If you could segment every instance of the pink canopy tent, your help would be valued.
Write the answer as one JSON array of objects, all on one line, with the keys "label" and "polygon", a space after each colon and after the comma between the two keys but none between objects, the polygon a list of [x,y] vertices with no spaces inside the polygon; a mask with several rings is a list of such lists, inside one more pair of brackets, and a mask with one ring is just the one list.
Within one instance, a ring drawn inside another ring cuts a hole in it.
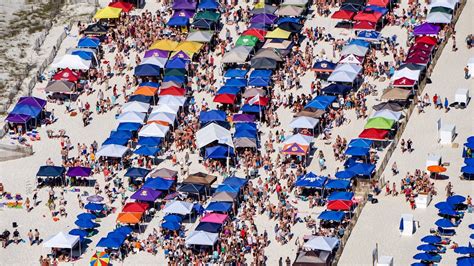
[{"label": "pink canopy tent", "polygon": [[205,216],[201,218],[201,222],[207,222],[211,223],[222,224],[228,219],[228,215],[224,214],[214,213],[208,213],[210,214],[206,214]]}]

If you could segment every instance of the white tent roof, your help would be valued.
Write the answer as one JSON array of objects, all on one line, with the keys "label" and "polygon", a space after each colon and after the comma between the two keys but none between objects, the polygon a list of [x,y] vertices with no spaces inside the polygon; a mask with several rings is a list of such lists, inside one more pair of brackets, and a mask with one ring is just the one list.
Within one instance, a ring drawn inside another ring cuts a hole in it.
[{"label": "white tent roof", "polygon": [[69,54],[64,55],[53,62],[52,65],[55,68],[68,68],[74,70],[87,70],[90,68],[91,62],[90,60],[85,60],[80,57],[81,56]]},{"label": "white tent roof", "polygon": [[148,121],[163,121],[172,124],[175,122],[176,118],[176,114],[163,112],[159,112],[161,113],[154,113],[149,116]]},{"label": "white tent roof", "polygon": [[143,137],[159,137],[164,138],[169,130],[169,127],[160,124],[154,123],[153,123],[145,125],[138,133],[138,136]]},{"label": "white tent roof", "polygon": [[354,44],[349,44],[351,45],[346,45],[341,52],[341,55],[346,55],[353,54],[359,56],[365,56],[368,50],[368,47],[361,46]]},{"label": "white tent roof", "polygon": [[361,64],[362,62],[353,54],[348,54],[347,56],[343,56],[345,57],[338,62],[340,63],[344,63],[357,64]]},{"label": "white tent roof", "polygon": [[122,107],[122,113],[130,112],[134,112],[147,113],[149,109],[150,106],[151,105],[146,103],[135,101],[131,102],[129,102],[125,103]]},{"label": "white tent roof", "polygon": [[122,123],[125,122],[139,123],[143,123],[146,116],[146,114],[138,112],[124,112],[118,116],[117,120]]},{"label": "white tent roof", "polygon": [[179,110],[180,106],[172,105],[168,105],[160,104],[158,105],[153,107],[151,114],[159,113],[161,112],[166,113],[177,114],[178,110]]},{"label": "white tent roof", "polygon": [[212,123],[201,129],[196,133],[196,142],[199,149],[217,140],[221,144],[225,144],[231,147],[234,147],[232,140],[231,132],[223,127],[214,123]]},{"label": "white tent roof", "polygon": [[189,234],[185,241],[186,245],[195,245],[212,246],[215,244],[218,238],[218,234],[216,233],[211,233],[203,231],[194,231]]},{"label": "white tent roof", "polygon": [[287,5],[303,6],[306,5],[308,2],[308,0],[286,0],[281,4],[282,6]]},{"label": "white tent roof", "polygon": [[356,73],[358,74],[359,73],[362,71],[362,66],[361,66],[358,64],[342,63],[344,64],[338,64],[335,69],[334,71],[342,71]]},{"label": "white tent roof", "polygon": [[152,56],[153,57],[148,57],[142,60],[141,64],[139,65],[148,64],[155,65],[161,67],[159,68],[164,68],[167,61],[167,58],[158,57]]},{"label": "white tent roof", "polygon": [[396,112],[391,110],[385,109],[377,111],[371,115],[371,118],[380,117],[381,117],[397,121],[399,120],[402,114],[402,112]]},{"label": "white tent roof", "polygon": [[168,202],[167,202],[163,210],[164,213],[168,213],[185,215],[190,214],[193,208],[194,204],[192,203],[181,201],[170,201]]},{"label": "white tent roof", "polygon": [[197,31],[189,33],[186,40],[188,41],[205,42],[210,42],[212,38],[212,33],[208,31]]},{"label": "white tent roof", "polygon": [[429,13],[426,19],[427,22],[431,23],[447,24],[451,23],[452,17],[452,16],[453,15],[440,12],[433,12]]},{"label": "white tent roof", "polygon": [[94,62],[95,63],[99,62],[96,55],[97,51],[97,50],[90,48],[69,48],[71,49],[67,49],[67,54],[72,54],[74,52],[78,51],[82,51],[89,52],[93,54]]},{"label": "white tent roof", "polygon": [[160,96],[158,103],[159,104],[168,105],[183,106],[186,100],[186,97],[182,96],[164,95],[166,96]]},{"label": "white tent roof", "polygon": [[332,252],[339,242],[338,238],[332,237],[317,236],[309,240],[305,243],[303,247],[308,249],[315,250],[320,250]]},{"label": "white tent roof", "polygon": [[333,72],[332,72],[328,79],[329,82],[347,82],[352,83],[356,78],[358,74],[359,73],[355,73],[343,71],[335,71]]},{"label": "white tent roof", "polygon": [[79,236],[72,235],[61,232],[59,232],[59,233],[51,237],[43,243],[43,247],[50,248],[64,248],[71,249],[77,244],[79,240]]},{"label": "white tent roof", "polygon": [[314,118],[310,117],[301,116],[295,118],[291,121],[290,126],[292,128],[299,128],[312,129],[318,124],[319,120],[319,119]]},{"label": "white tent roof", "polygon": [[450,9],[454,9],[455,6],[457,2],[456,0],[432,0],[428,8],[430,10],[434,7],[445,7]]},{"label": "white tent roof", "polygon": [[225,53],[225,54],[222,59],[222,63],[237,63],[242,64],[246,62],[246,60],[252,49],[252,47],[244,46],[238,46]]},{"label": "white tent roof", "polygon": [[105,157],[120,158],[129,150],[128,147],[114,144],[110,144],[106,145],[103,145],[97,152],[96,156],[99,157]]},{"label": "white tent roof", "polygon": [[419,78],[421,71],[419,70],[412,70],[408,68],[403,68],[403,69],[395,71],[393,76],[392,77],[392,81],[405,77],[406,78],[417,81]]},{"label": "white tent roof", "polygon": [[285,145],[293,143],[297,143],[297,144],[309,146],[312,142],[313,138],[311,136],[307,136],[302,134],[297,134],[293,135],[286,137],[283,143]]}]

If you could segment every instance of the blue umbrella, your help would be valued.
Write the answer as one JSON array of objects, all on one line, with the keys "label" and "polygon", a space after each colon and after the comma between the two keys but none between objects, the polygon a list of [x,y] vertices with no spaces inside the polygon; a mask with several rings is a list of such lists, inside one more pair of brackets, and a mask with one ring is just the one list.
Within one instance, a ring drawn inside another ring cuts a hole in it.
[{"label": "blue umbrella", "polygon": [[438,248],[436,246],[429,244],[422,244],[417,247],[417,250],[428,252],[431,252],[438,251]]},{"label": "blue umbrella", "polygon": [[468,227],[473,230],[474,230],[474,224],[470,224]]},{"label": "blue umbrella", "polygon": [[120,233],[124,235],[128,235],[133,232],[133,229],[129,226],[122,226],[117,228],[112,232],[115,232]]},{"label": "blue umbrella", "polygon": [[97,245],[97,247],[112,248],[116,249],[120,247],[122,245],[123,241],[120,239],[115,238],[111,237],[112,238],[106,237],[102,237],[104,238],[101,238]]},{"label": "blue umbrella", "polygon": [[442,228],[450,228],[455,227],[457,226],[453,224],[450,220],[446,219],[440,219],[436,221],[435,224],[436,225]]},{"label": "blue umbrella", "polygon": [[178,230],[181,226],[181,224],[173,221],[165,221],[162,225],[161,224],[162,228],[169,230],[174,231]]},{"label": "blue umbrella", "polygon": [[438,236],[433,235],[429,235],[424,237],[420,240],[423,242],[433,244],[440,243],[442,240],[442,238]]},{"label": "blue umbrella", "polygon": [[462,247],[458,247],[454,249],[454,252],[459,254],[463,254],[467,255],[474,254],[474,249],[471,245],[471,247],[461,246]]},{"label": "blue umbrella", "polygon": [[174,214],[170,214],[163,217],[164,221],[168,222],[172,222],[181,223],[183,219],[181,218],[183,217]]},{"label": "blue umbrella", "polygon": [[336,173],[335,176],[340,179],[349,179],[353,178],[356,174],[354,172],[350,171],[340,171]]},{"label": "blue umbrella", "polygon": [[97,218],[94,214],[88,213],[82,213],[78,215],[77,214],[77,219],[80,220],[92,220]]},{"label": "blue umbrella", "polygon": [[419,253],[412,257],[415,259],[425,261],[435,262],[439,262],[441,260],[441,256],[437,254],[436,255],[428,253]]},{"label": "blue umbrella", "polygon": [[463,203],[466,199],[466,198],[460,195],[454,195],[449,197],[448,197],[446,201],[449,203],[454,205]]},{"label": "blue umbrella", "polygon": [[118,239],[124,241],[126,239],[127,235],[125,234],[123,234],[119,232],[112,231],[107,234],[107,238],[111,238]]},{"label": "blue umbrella", "polygon": [[412,263],[411,266],[427,266],[430,264],[419,262],[415,262],[417,263]]},{"label": "blue umbrella", "polygon": [[474,258],[472,257],[462,257],[457,259],[457,264],[455,265],[460,266],[470,266],[474,265]]},{"label": "blue umbrella", "polygon": [[454,209],[453,205],[447,202],[439,202],[435,204],[435,207],[438,209]]},{"label": "blue umbrella", "polygon": [[455,211],[452,209],[441,209],[440,211],[439,209],[439,214],[443,215],[452,216],[456,216],[460,215],[460,213]]},{"label": "blue umbrella", "polygon": [[83,228],[88,229],[94,228],[99,226],[99,224],[95,223],[90,220],[76,220],[75,223],[79,228]]},{"label": "blue umbrella", "polygon": [[69,231],[70,236],[71,235],[75,235],[78,236],[82,239],[86,237],[87,235],[88,237],[88,232],[84,231],[86,230],[78,229],[73,229]]},{"label": "blue umbrella", "polygon": [[474,239],[474,234],[471,234],[470,237],[472,239]]},{"label": "blue umbrella", "polygon": [[104,205],[103,204],[99,204],[90,202],[85,205],[85,209],[93,211],[102,211],[104,209]]},{"label": "blue umbrella", "polygon": [[404,221],[403,216],[400,220],[399,230],[402,231],[404,230]]}]

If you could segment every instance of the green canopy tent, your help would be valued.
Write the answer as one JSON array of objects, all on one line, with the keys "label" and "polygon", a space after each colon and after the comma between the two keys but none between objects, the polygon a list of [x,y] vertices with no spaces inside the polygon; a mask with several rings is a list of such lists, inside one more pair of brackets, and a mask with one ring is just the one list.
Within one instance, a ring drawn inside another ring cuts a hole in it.
[{"label": "green canopy tent", "polygon": [[217,22],[220,18],[220,13],[215,12],[207,10],[205,11],[199,12],[194,16],[194,20],[196,20],[203,19],[212,21]]},{"label": "green canopy tent", "polygon": [[186,76],[186,71],[185,69],[173,68],[172,69],[168,68],[169,69],[165,69],[164,75],[167,76]]},{"label": "green canopy tent", "polygon": [[374,129],[379,129],[390,130],[393,126],[395,124],[395,120],[389,119],[382,117],[377,117],[373,118],[369,118],[364,128],[367,129],[373,128]]},{"label": "green canopy tent", "polygon": [[244,36],[240,36],[236,42],[236,46],[249,46],[253,47],[256,46],[257,42],[258,42],[258,38],[254,36],[251,36],[248,35]]}]

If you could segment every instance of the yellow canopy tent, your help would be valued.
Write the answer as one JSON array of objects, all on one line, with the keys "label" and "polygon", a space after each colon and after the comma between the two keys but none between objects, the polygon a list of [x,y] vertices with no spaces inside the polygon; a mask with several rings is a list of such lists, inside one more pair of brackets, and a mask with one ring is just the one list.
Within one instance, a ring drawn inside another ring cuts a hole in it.
[{"label": "yellow canopy tent", "polygon": [[265,4],[265,1],[264,0],[260,0],[258,3],[254,4],[254,8],[256,9],[260,8],[264,8]]},{"label": "yellow canopy tent", "polygon": [[[175,51],[170,54],[170,58],[174,58],[177,54],[179,54],[181,55],[178,55],[178,58],[182,58],[185,57],[184,54],[187,55],[188,58],[192,58],[194,55],[195,54],[187,51],[179,50],[177,50]],[[183,53],[181,54],[179,53]]]},{"label": "yellow canopy tent", "polygon": [[168,51],[174,51],[178,45],[178,42],[167,39],[161,39],[163,40],[158,40],[153,43],[150,47],[149,49],[158,49]]},{"label": "yellow canopy tent", "polygon": [[183,41],[182,43],[181,41],[175,49],[175,51],[182,51],[193,54],[198,52],[201,48],[203,45],[202,43],[191,41]]},{"label": "yellow canopy tent", "polygon": [[291,34],[291,32],[283,30],[284,29],[276,28],[275,30],[268,32],[265,36],[265,38],[270,39],[288,39]]},{"label": "yellow canopy tent", "polygon": [[108,6],[104,8],[99,10],[98,10],[94,16],[95,19],[112,19],[119,18],[122,11],[122,9],[121,8],[117,8]]}]

